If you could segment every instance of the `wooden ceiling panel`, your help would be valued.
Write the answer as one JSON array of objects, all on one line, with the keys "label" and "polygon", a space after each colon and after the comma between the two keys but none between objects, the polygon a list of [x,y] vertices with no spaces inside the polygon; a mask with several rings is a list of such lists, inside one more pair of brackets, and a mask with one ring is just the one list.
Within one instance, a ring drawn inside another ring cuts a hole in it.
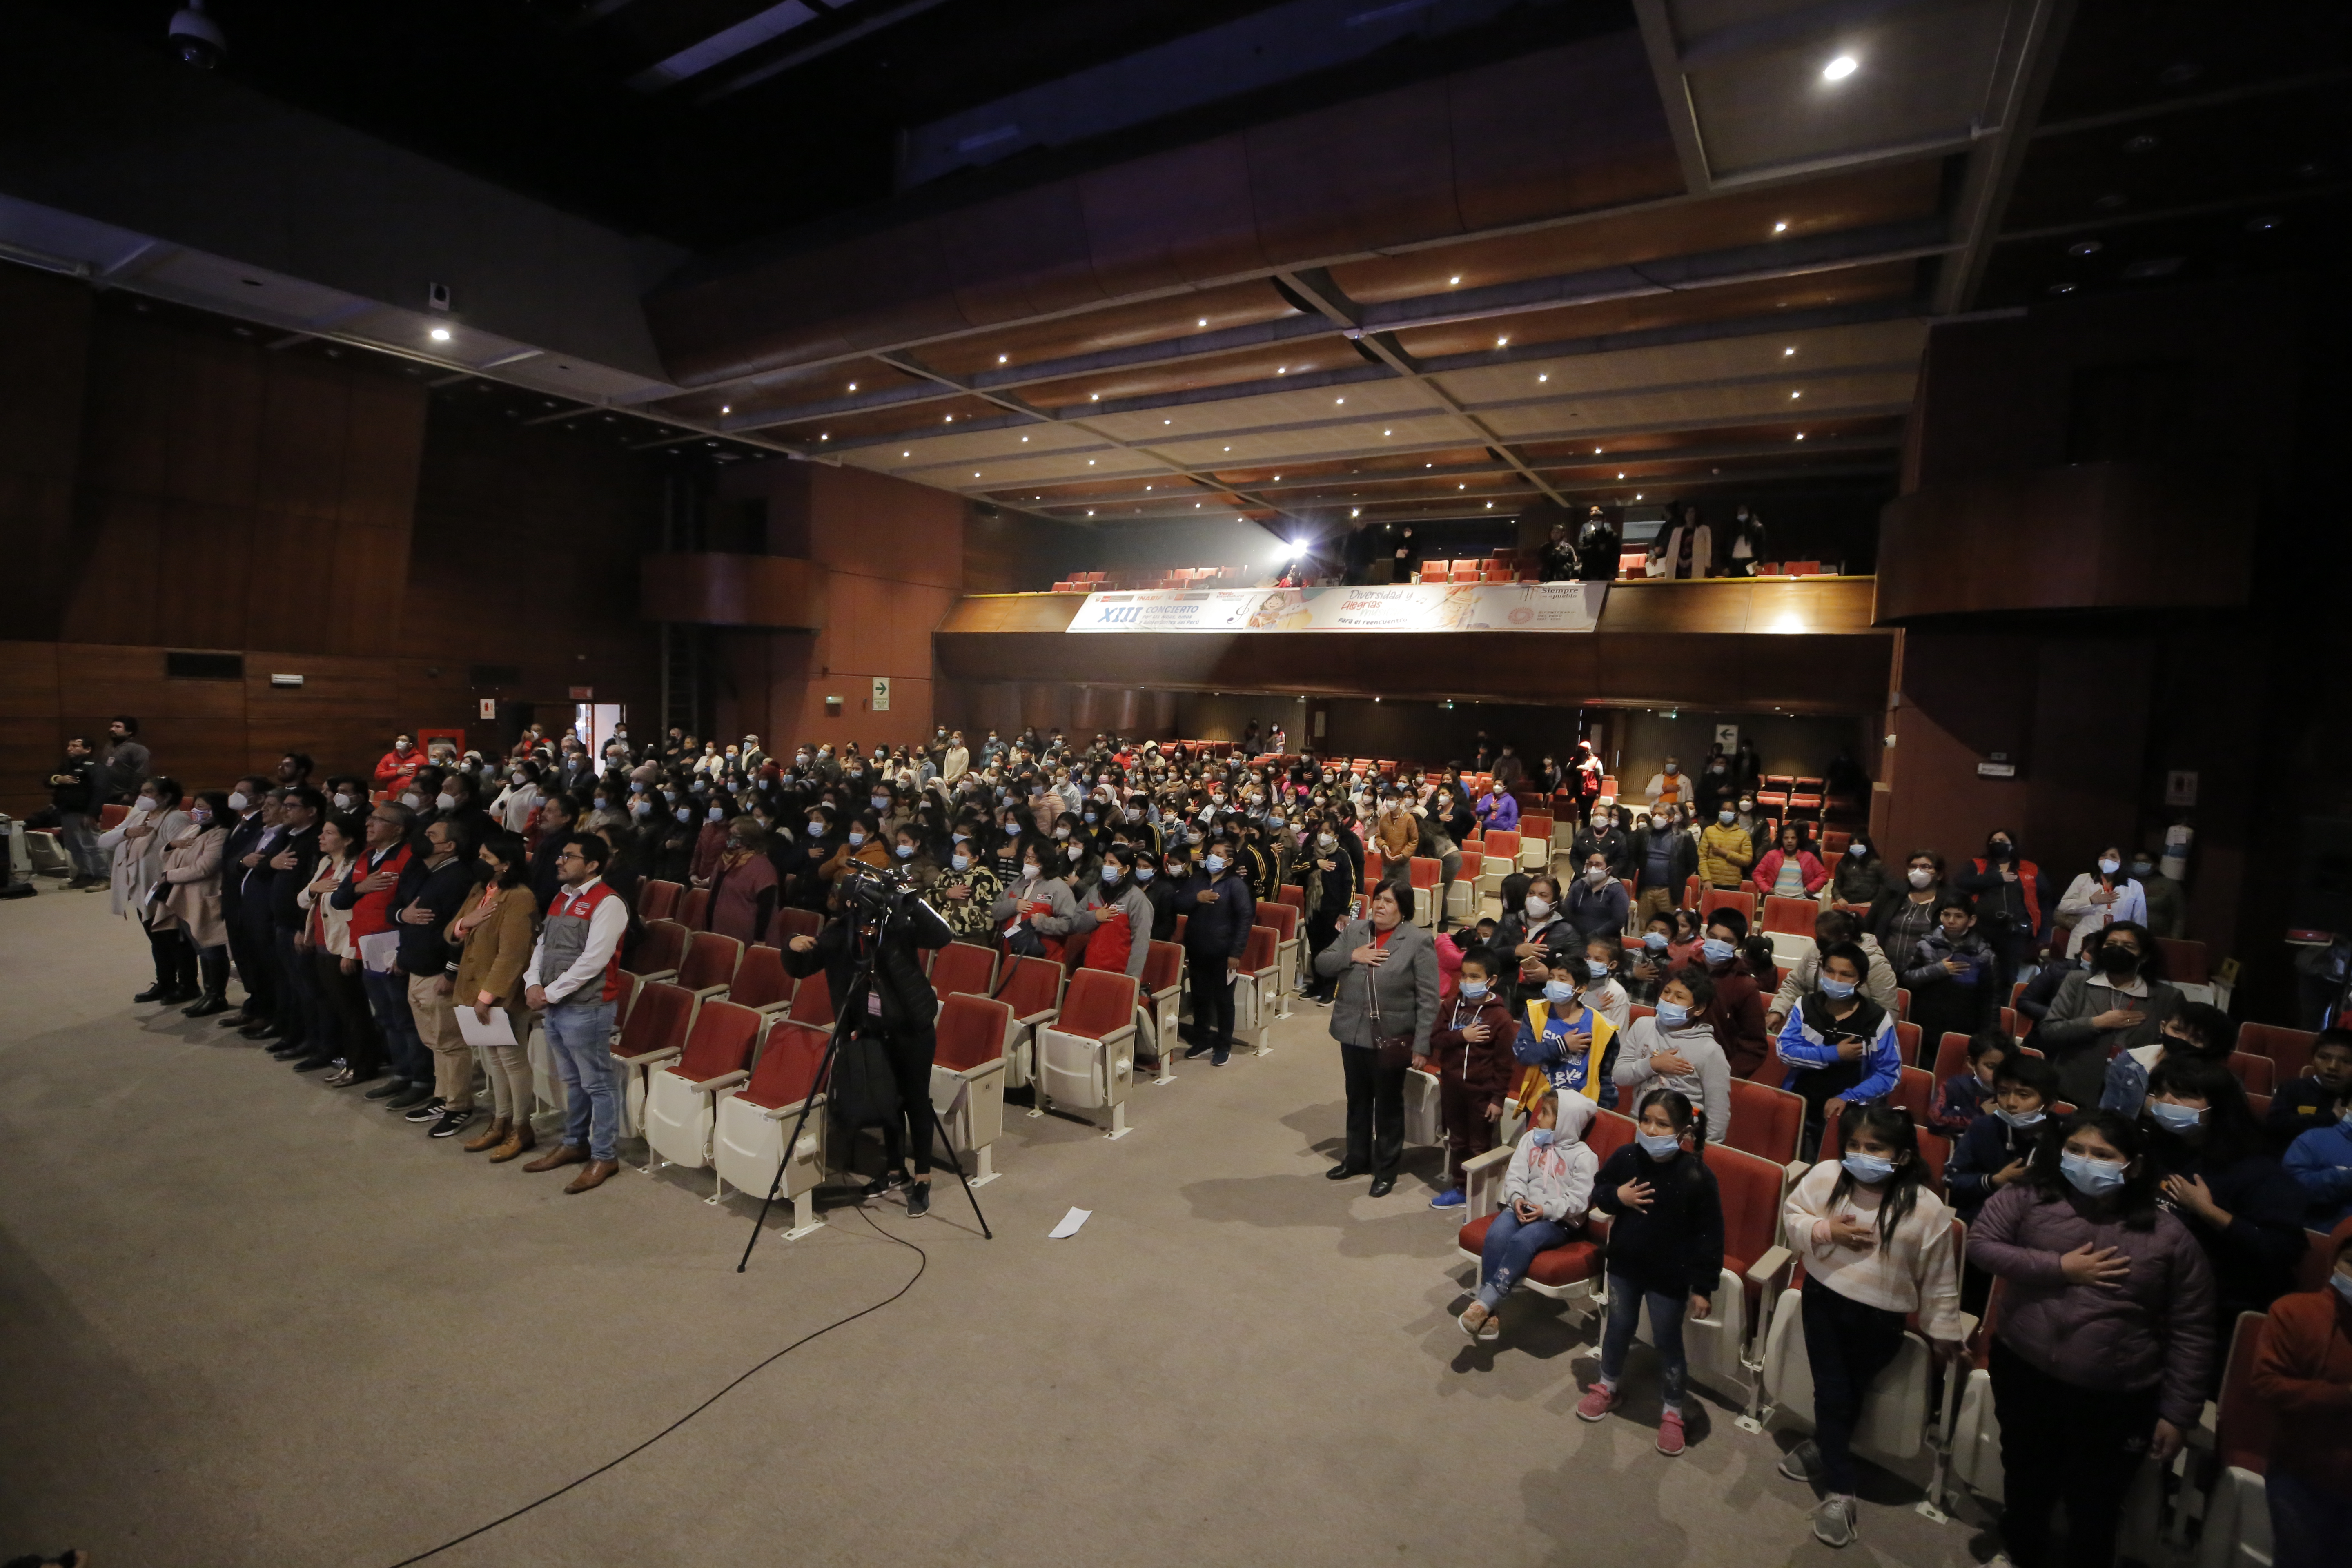
[{"label": "wooden ceiling panel", "polygon": [[1375,451],[1386,445],[1402,451],[1418,450],[1437,443],[1459,443],[1465,432],[1461,419],[1446,412],[1433,412],[1394,416],[1376,424],[1350,424],[1309,431],[1283,430],[1262,433],[1238,429],[1202,440],[1163,440],[1151,445],[1174,459],[1199,469],[1257,463],[1271,465],[1290,454],[1304,451]]},{"label": "wooden ceiling panel", "polygon": [[797,424],[776,426],[765,433],[785,441],[817,445],[885,436],[919,437],[936,429],[943,433],[973,421],[1004,416],[1005,409],[975,396],[955,395],[909,407],[887,407],[822,416]]},{"label": "wooden ceiling panel", "polygon": [[[1123,440],[1163,444],[1230,432],[1353,423],[1364,419],[1426,413],[1435,406],[1430,395],[1417,384],[1401,378],[1141,411],[1092,416],[1087,422]],[[1328,451],[1339,443],[1318,437],[1313,446]],[[1372,442],[1349,441],[1343,450]]]},{"label": "wooden ceiling panel", "polygon": [[1941,164],[1927,161],[1830,177],[1797,185],[1717,196],[1528,233],[1346,263],[1330,269],[1332,278],[1350,298],[1366,304],[1544,277],[1558,276],[1783,238],[1796,238],[1932,216],[1938,208]]},{"label": "wooden ceiling panel", "polygon": [[1864,367],[1917,363],[1925,346],[1926,322],[1907,318],[1791,332],[1712,339],[1445,373],[1434,378],[1441,389],[1464,403],[1477,407],[1531,399],[1564,399],[1622,389],[1763,377],[1787,377],[1796,386],[1811,376]]},{"label": "wooden ceiling panel", "polygon": [[1782,418],[1789,413],[1817,407],[1832,416],[1880,411],[1911,403],[1917,374],[1907,371],[1822,376],[1806,384],[1801,399],[1783,396],[1779,388],[1750,385],[1702,386],[1577,400],[1571,403],[1484,410],[1481,416],[1506,440],[1554,437],[1581,428],[1607,432],[1687,427]]},{"label": "wooden ceiling panel", "polygon": [[1582,457],[1669,455],[1684,448],[1766,445],[1791,441],[1801,431],[1815,440],[1852,437],[1884,437],[1899,442],[1904,421],[1898,416],[1798,420],[1726,426],[1666,430],[1615,437],[1597,443],[1565,440],[1529,442],[1517,447],[1521,455],[1540,468]]},{"label": "wooden ceiling panel", "polygon": [[1484,447],[1469,446],[1351,458],[1236,468],[1219,466],[1215,471],[1220,479],[1229,484],[1247,486],[1284,479],[1293,480],[1319,478],[1344,479],[1360,474],[1367,476],[1418,474],[1431,468],[1456,468],[1494,461]]},{"label": "wooden ceiling panel", "polygon": [[1163,472],[1148,478],[1128,477],[1098,480],[1050,483],[1026,489],[990,492],[993,498],[1013,503],[1026,498],[1046,505],[1078,504],[1115,498],[1125,500],[1144,495],[1182,494],[1190,498],[1208,494],[1210,488],[1183,476]]},{"label": "wooden ceiling panel", "polygon": [[1403,350],[1419,359],[1495,352],[1503,338],[1514,348],[1622,332],[1666,329],[1790,310],[1906,298],[1916,291],[1917,261],[1894,260],[1780,279],[1670,291],[1411,330],[1397,334]]},{"label": "wooden ceiling panel", "polygon": [[1018,324],[926,345],[916,353],[924,364],[959,377],[1262,323],[1299,313],[1266,281],[1248,281],[1058,318]]},{"label": "wooden ceiling panel", "polygon": [[1280,380],[1286,376],[1362,368],[1366,362],[1346,341],[1335,335],[1195,360],[1107,371],[1024,387],[1019,395],[1041,408],[1061,409],[1140,397],[1154,397],[1213,386]]}]

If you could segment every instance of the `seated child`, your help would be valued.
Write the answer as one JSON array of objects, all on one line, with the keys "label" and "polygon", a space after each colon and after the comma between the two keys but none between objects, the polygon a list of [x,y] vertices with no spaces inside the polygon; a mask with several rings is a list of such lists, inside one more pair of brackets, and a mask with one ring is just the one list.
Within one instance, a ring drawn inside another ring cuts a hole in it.
[{"label": "seated child", "polygon": [[1577,1093],[1561,1094],[1547,1086],[1530,1105],[1531,1125],[1514,1151],[1505,1179],[1504,1205],[1488,1230],[1482,1249],[1479,1289],[1474,1300],[1458,1320],[1465,1331],[1475,1341],[1493,1341],[1500,1335],[1495,1313],[1539,1253],[1564,1244],[1584,1224],[1599,1159],[1580,1139],[1596,1110],[1592,1101]]},{"label": "seated child", "polygon": [[2158,1063],[2168,1057],[2184,1054],[2226,1063],[2234,1049],[2238,1026],[2226,1013],[2208,1004],[2184,1003],[2160,1025],[2159,1039],[2151,1045],[2126,1049],[2109,1061],[2101,1093],[2100,1107],[2137,1119],[2147,1098],[2149,1075]]},{"label": "seated child", "polygon": [[2002,1061],[2017,1054],[2014,1041],[1998,1025],[1978,1031],[1968,1042],[1966,1068],[1945,1081],[1928,1123],[1931,1129],[1954,1139],[1965,1133],[1977,1118],[1988,1112],[1993,1096],[1996,1073]]},{"label": "seated child", "polygon": [[1562,1092],[1581,1092],[1605,1108],[1615,1105],[1618,1091],[1611,1077],[1617,1049],[1617,1029],[1580,1000],[1583,983],[1590,978],[1581,957],[1561,949],[1548,952],[1545,980],[1539,993],[1528,1001],[1513,1046],[1514,1056]]},{"label": "seated child", "polygon": [[2322,1032],[2315,1042],[2306,1075],[2276,1087],[2265,1123],[2274,1147],[2282,1152],[2305,1131],[2334,1125],[2342,1119],[2352,1101],[2352,1030],[2332,1028]]}]

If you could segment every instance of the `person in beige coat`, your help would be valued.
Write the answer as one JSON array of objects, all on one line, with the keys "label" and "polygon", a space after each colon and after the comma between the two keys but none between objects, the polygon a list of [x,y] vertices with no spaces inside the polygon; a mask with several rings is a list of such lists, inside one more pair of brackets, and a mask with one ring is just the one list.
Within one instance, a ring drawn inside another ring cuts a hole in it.
[{"label": "person in beige coat", "polygon": [[213,792],[196,797],[188,814],[188,826],[163,846],[158,876],[162,895],[144,907],[159,986],[168,976],[171,982],[157,1001],[197,1001],[187,1016],[199,1017],[227,1009],[225,994],[229,970],[226,924],[220,906],[220,868],[229,824],[236,818],[224,793]]},{"label": "person in beige coat", "polygon": [[[165,846],[181,837],[190,825],[189,816],[179,808],[178,784],[170,779],[159,777],[142,783],[123,820],[97,837],[97,847],[110,857],[110,905],[116,917],[136,920],[147,931],[148,901],[159,888]],[[156,984],[131,998],[137,1005],[161,1001],[178,993],[178,973],[163,969],[159,952]]]},{"label": "person in beige coat", "polygon": [[[468,1152],[490,1152],[491,1163],[508,1162],[536,1146],[531,1123],[534,1091],[525,1043],[530,1020],[522,978],[537,940],[537,901],[529,882],[530,860],[521,837],[494,834],[479,850],[476,888],[446,927],[446,939],[457,951],[452,1005],[470,1009],[478,1022],[488,1024],[496,1010],[508,1013],[514,1044],[487,1047],[485,1066],[494,1104],[491,1125],[463,1145]],[[447,1110],[434,1125],[433,1137],[453,1136],[473,1115],[470,1099],[462,1110]]]}]

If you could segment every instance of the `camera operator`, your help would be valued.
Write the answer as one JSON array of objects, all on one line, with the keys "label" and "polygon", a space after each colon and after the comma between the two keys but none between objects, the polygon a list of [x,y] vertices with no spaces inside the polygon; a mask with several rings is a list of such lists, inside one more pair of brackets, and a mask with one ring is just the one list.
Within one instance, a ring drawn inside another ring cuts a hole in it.
[{"label": "camera operator", "polygon": [[942,948],[954,939],[950,928],[900,874],[858,868],[844,878],[840,888],[842,913],[814,936],[795,935],[784,950],[783,965],[796,979],[824,971],[836,1012],[857,1036],[880,1042],[897,1087],[898,1104],[885,1123],[885,1173],[864,1187],[870,1197],[908,1182],[901,1164],[911,1140],[913,1175],[908,1199],[908,1214],[917,1218],[928,1211],[933,1129],[929,1075],[936,1049],[937,997],[924,971],[921,950]]}]

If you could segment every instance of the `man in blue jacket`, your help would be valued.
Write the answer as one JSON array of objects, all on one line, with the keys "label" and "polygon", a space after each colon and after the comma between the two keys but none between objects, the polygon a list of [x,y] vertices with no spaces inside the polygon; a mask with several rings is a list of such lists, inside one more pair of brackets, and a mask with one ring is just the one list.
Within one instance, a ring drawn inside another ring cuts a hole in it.
[{"label": "man in blue jacket", "polygon": [[1183,942],[1192,1002],[1192,1045],[1185,1054],[1189,1060],[1211,1053],[1213,1066],[1223,1066],[1229,1060],[1234,1020],[1232,976],[1239,971],[1254,921],[1255,901],[1240,864],[1239,844],[1230,833],[1209,842],[1199,870],[1180,887],[1173,903],[1177,913],[1186,919]]}]

